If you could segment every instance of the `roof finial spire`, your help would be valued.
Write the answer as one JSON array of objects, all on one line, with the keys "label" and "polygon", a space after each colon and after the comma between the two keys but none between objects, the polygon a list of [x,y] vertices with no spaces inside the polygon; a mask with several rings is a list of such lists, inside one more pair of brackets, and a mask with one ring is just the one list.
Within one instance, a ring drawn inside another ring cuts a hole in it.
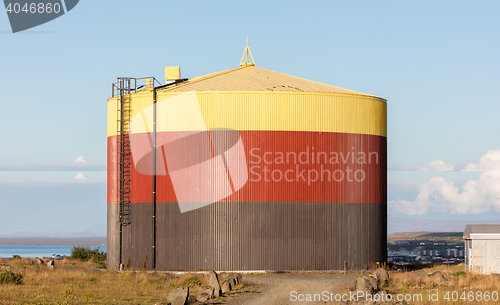
[{"label": "roof finial spire", "polygon": [[[253,66],[255,65],[254,60],[252,54],[248,45],[248,35],[247,38],[247,44],[242,57],[240,61],[240,66]],[[249,56],[250,54],[251,62],[249,62],[249,61]],[[245,62],[243,62],[244,60],[245,58]]]}]

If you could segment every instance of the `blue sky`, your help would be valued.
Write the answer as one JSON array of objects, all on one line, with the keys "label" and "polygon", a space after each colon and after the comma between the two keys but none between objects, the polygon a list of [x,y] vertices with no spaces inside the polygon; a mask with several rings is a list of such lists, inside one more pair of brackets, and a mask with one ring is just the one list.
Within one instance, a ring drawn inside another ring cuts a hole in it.
[{"label": "blue sky", "polygon": [[[248,35],[256,66],[382,97],[388,99],[389,231],[428,230],[462,230],[467,222],[490,222],[500,218],[500,179],[498,172],[484,171],[500,169],[499,143],[500,49],[500,1],[289,1],[283,2],[249,1],[88,1],[82,0],[72,11],[50,22],[27,31],[12,34],[6,13],[0,13],[0,73],[2,114],[0,140],[0,236],[42,236],[105,235],[106,217],[106,100],[111,95],[111,84],[119,76],[154,76],[162,80],[165,66],[180,65],[183,77],[192,77],[237,67]],[[450,171],[464,168],[473,162],[479,171]],[[409,211],[412,204],[421,207],[418,211]]]}]

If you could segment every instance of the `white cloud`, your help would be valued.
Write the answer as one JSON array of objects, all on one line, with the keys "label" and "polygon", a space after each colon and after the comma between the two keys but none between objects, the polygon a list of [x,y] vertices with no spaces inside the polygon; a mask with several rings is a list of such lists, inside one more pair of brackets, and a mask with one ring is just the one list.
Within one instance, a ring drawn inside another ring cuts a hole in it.
[{"label": "white cloud", "polygon": [[81,172],[77,174],[74,178],[76,180],[82,181],[89,180],[91,179],[86,176],[85,175],[85,174]]},{"label": "white cloud", "polygon": [[[477,214],[487,212],[494,210],[500,213],[500,172],[487,171],[481,173],[477,180],[468,180],[460,189],[454,182],[441,177],[434,177],[426,182],[420,184],[418,194],[414,201],[402,200],[392,200],[388,202],[391,212],[412,215],[421,215],[431,212],[445,212],[453,214]],[[466,168],[491,169],[500,165],[500,150],[489,150],[486,154],[480,158],[479,164],[469,164]],[[444,161],[435,167],[447,168]]]},{"label": "white cloud", "polygon": [[86,157],[82,156],[78,156],[76,160],[73,162],[78,163],[89,163],[89,161],[84,158]]},{"label": "white cloud", "polygon": [[489,149],[486,154],[480,157],[479,162],[480,163],[471,163],[465,166],[464,170],[500,170],[500,149]]},{"label": "white cloud", "polygon": [[454,169],[454,165],[450,164],[447,164],[445,161],[441,160],[433,160],[428,164],[424,166],[420,166],[419,169],[421,171],[453,171]]}]

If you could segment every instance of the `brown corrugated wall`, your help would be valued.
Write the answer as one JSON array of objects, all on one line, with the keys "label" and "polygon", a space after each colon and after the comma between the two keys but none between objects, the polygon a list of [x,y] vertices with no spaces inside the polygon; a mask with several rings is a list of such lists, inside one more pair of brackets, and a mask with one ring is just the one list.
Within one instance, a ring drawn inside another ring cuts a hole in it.
[{"label": "brown corrugated wall", "polygon": [[[387,233],[386,222],[379,220],[387,217],[386,205],[375,204],[311,203],[259,203],[241,202],[237,203],[219,202],[188,213],[180,213],[176,203],[158,203],[157,252],[157,270],[325,270],[344,269],[344,264],[350,269],[360,269],[376,262],[386,262],[386,246],[382,242]],[[129,259],[132,267],[143,268],[145,259],[150,270],[152,245],[151,234],[151,203],[138,203],[133,205],[134,216],[131,223],[124,232],[125,240],[122,259],[124,263]]]}]

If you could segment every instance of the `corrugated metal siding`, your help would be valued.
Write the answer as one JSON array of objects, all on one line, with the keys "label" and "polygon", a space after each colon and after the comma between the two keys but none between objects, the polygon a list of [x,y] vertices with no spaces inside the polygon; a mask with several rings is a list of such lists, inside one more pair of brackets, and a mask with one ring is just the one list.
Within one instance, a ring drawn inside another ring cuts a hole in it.
[{"label": "corrugated metal siding", "polygon": [[161,270],[194,270],[198,269],[233,270],[319,270],[342,269],[345,263],[350,268],[361,268],[375,262],[386,262],[386,205],[373,204],[331,203],[288,203],[230,202],[221,202],[187,213],[180,213],[175,203],[158,203],[157,268]]},{"label": "corrugated metal siding", "polygon": [[[157,250],[157,270],[303,270],[328,270],[343,269],[344,263],[349,268],[360,269],[371,263],[386,262],[386,205],[372,204],[316,203],[277,203],[221,202],[187,213],[180,213],[176,203],[158,203]],[[132,209],[135,215],[130,226],[125,227],[122,260],[125,264],[129,259],[132,267],[141,269],[146,259],[148,265],[147,269],[151,269],[152,242],[151,235],[151,203],[132,204]]]},{"label": "corrugated metal siding", "polygon": [[108,137],[107,142],[107,203],[112,204],[117,202],[117,147],[118,135],[113,137]]},{"label": "corrugated metal siding", "polygon": [[[338,132],[387,136],[387,106],[385,102],[367,97],[357,96],[343,96],[327,94],[282,92],[278,93],[244,92],[196,92],[201,112],[207,129],[216,128],[229,128],[237,130],[264,130]],[[171,116],[158,116],[157,131],[172,131],[174,125],[184,126],[184,122],[191,119],[186,115]],[[132,116],[139,114],[152,104],[152,96],[141,94],[133,97]],[[108,129],[108,136],[116,136],[116,119],[114,115],[116,111],[116,102],[111,100],[109,104]],[[178,94],[166,93],[158,96],[159,101],[178,96]],[[133,125],[132,130],[136,132],[146,132],[145,127]],[[144,117],[153,117],[149,114],[144,113]],[[173,121],[179,123],[173,125]]]},{"label": "corrugated metal siding", "polygon": [[377,135],[386,136],[387,132],[386,117],[386,103],[382,101],[364,97],[343,96],[308,93],[257,93],[253,92],[239,93],[232,92],[212,93],[197,92],[197,97],[200,102],[200,106],[207,128],[229,128],[237,130],[264,130],[336,132]]},{"label": "corrugated metal siding", "polygon": [[126,264],[130,260],[130,267],[138,269],[152,269],[152,248],[153,244],[152,233],[153,229],[152,225],[153,207],[152,203],[146,204],[131,204],[131,224],[122,227],[123,233],[122,264]]},{"label": "corrugated metal siding", "polygon": [[[383,194],[386,187],[386,138],[378,136],[332,133],[305,132],[289,131],[240,131],[241,137],[244,144],[247,168],[249,172],[249,181],[239,191],[224,200],[231,202],[237,201],[264,202],[330,202],[386,204]],[[340,164],[302,164],[298,163],[290,164],[264,163],[264,153],[270,153],[274,157],[280,153],[293,152],[298,155],[308,150],[310,158],[320,152],[330,152],[348,154],[363,152],[369,162],[369,153],[377,153],[377,158],[372,157],[372,164],[351,164],[351,156],[347,164],[343,164],[342,155],[339,155]],[[132,165],[132,202],[152,202],[152,176],[141,174]],[[158,200],[164,202],[177,202],[170,176],[166,175],[157,176]],[[275,179],[267,182],[263,172],[264,166],[271,172],[276,171],[283,173],[288,170],[293,170],[290,181]],[[116,184],[110,174],[108,184],[108,203],[114,203],[116,199],[114,188]],[[347,180],[347,169],[351,171],[351,180],[355,171],[362,170],[366,178],[360,182]],[[296,175],[303,171],[305,180],[309,171],[317,172],[319,176],[318,181],[309,183]],[[338,182],[333,179],[327,180],[328,172],[332,173],[338,170],[345,174],[344,180]],[[108,162],[108,172],[115,170],[114,162]],[[108,137],[109,145],[116,142],[116,137]],[[255,157],[261,158],[261,163],[255,163],[259,160]],[[158,158],[162,158],[160,150]],[[323,170],[326,174],[321,177]],[[115,156],[111,153],[110,157]]]}]

